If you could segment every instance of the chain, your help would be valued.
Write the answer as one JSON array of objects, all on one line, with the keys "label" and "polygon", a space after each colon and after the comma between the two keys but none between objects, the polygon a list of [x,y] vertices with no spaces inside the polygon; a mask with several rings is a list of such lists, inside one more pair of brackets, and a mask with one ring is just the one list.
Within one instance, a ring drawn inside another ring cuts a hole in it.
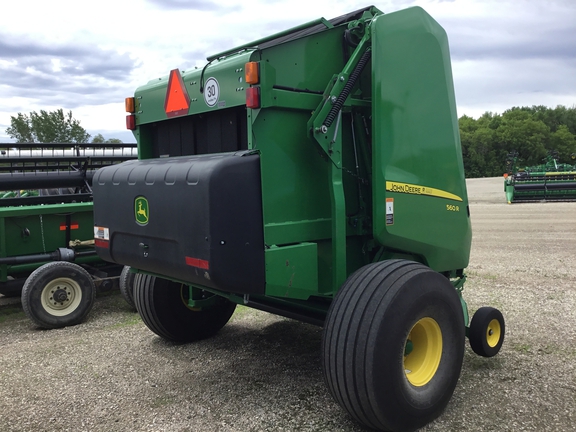
[{"label": "chain", "polygon": [[370,183],[365,178],[361,177],[357,174],[350,170],[345,167],[342,167],[342,170],[349,175],[356,178],[360,183],[364,185],[368,185]]},{"label": "chain", "polygon": [[46,253],[46,249],[45,242],[43,226],[43,220],[42,215],[39,215],[40,221],[41,233],[43,248],[43,252]]}]

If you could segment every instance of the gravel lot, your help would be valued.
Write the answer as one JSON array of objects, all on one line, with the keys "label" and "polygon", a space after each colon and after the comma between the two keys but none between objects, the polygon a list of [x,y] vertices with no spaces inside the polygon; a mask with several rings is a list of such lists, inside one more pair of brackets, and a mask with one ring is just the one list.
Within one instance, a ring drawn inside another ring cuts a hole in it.
[{"label": "gravel lot", "polygon": [[[332,400],[324,386],[320,364],[321,328],[240,307],[230,323],[214,338],[194,344],[182,345],[167,343],[150,332],[117,292],[100,295],[86,323],[74,327],[49,331],[36,329],[26,318],[19,303],[0,302],[0,431],[362,431]],[[508,330],[501,354],[491,359],[479,358],[467,345],[461,377],[451,402],[442,416],[422,430],[429,431],[463,431],[576,430],[576,203],[538,203],[506,205],[501,178],[468,180],[474,238],[465,294],[471,313],[484,304],[498,307],[504,314]]]}]

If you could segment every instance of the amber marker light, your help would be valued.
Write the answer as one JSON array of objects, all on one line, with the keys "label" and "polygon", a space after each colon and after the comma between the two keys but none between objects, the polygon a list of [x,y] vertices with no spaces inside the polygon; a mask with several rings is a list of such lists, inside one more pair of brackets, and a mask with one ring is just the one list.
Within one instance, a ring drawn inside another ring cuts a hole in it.
[{"label": "amber marker light", "polygon": [[129,97],[125,98],[125,108],[126,112],[131,113],[135,113],[135,98],[133,97]]},{"label": "amber marker light", "polygon": [[259,82],[259,66],[258,62],[249,62],[245,64],[245,79],[246,83],[251,84],[258,84]]}]

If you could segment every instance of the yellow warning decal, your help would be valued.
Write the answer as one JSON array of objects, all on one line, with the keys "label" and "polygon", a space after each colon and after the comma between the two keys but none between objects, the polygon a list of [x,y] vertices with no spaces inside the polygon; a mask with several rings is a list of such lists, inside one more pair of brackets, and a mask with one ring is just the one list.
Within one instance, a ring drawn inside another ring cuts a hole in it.
[{"label": "yellow warning decal", "polygon": [[432,196],[436,197],[449,199],[462,202],[463,200],[462,198],[454,194],[438,189],[424,186],[398,182],[386,181],[386,190],[390,192],[404,193],[408,194],[423,195]]}]

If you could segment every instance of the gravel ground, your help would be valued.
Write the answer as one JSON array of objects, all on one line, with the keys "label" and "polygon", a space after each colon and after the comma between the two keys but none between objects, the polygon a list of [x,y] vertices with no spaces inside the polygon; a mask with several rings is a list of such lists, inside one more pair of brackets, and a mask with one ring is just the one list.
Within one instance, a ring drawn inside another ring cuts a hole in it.
[{"label": "gravel ground", "polygon": [[[213,339],[186,345],[168,343],[152,334],[116,292],[100,295],[85,324],[53,331],[38,330],[26,319],[18,302],[0,302],[0,431],[363,431],[330,398],[323,382],[320,364],[321,328],[240,307],[229,324]],[[474,238],[465,294],[471,313],[484,304],[500,308],[506,319],[508,333],[500,355],[490,359],[479,358],[467,346],[461,377],[449,406],[439,419],[425,427],[424,431],[570,431],[576,426],[576,203],[556,203],[506,204],[501,178],[468,180]]]}]

